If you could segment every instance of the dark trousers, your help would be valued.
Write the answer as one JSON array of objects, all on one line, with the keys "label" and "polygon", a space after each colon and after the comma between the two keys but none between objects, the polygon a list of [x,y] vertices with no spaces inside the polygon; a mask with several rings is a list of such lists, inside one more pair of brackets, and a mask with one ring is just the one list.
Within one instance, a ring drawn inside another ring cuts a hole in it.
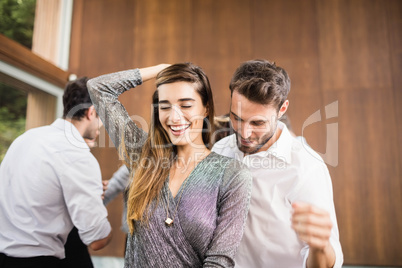
[{"label": "dark trousers", "polygon": [[71,232],[70,232],[65,245],[65,252],[66,258],[62,260],[62,265],[59,267],[66,268],[92,268],[94,267],[87,247],[82,241],[79,236],[77,228],[74,227]]},{"label": "dark trousers", "polygon": [[55,257],[51,256],[43,256],[23,258],[13,257],[8,256],[2,253],[0,253],[0,268],[51,268],[60,267],[61,263],[61,260]]}]

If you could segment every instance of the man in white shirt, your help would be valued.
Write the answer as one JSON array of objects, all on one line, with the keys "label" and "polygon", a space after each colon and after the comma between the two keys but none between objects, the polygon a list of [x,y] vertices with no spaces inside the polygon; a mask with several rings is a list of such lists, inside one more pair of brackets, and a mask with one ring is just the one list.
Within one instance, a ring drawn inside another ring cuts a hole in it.
[{"label": "man in white shirt", "polygon": [[254,60],[243,63],[235,72],[230,83],[231,97],[230,117],[234,134],[219,141],[213,146],[213,151],[239,160],[248,166],[253,175],[253,186],[250,207],[244,235],[235,259],[235,267],[244,268],[287,267],[342,267],[343,257],[340,243],[333,198],[331,179],[327,168],[320,156],[307,146],[305,146],[292,136],[284,124],[277,119],[284,115],[289,105],[287,98],[290,88],[290,80],[285,70],[265,60]]},{"label": "man in white shirt", "polygon": [[107,211],[102,202],[102,188],[100,168],[84,139],[95,139],[99,132],[100,121],[89,96],[86,85],[87,79],[82,78],[67,84],[63,98],[64,111],[63,119],[58,119],[51,125],[29,130],[15,140],[8,150],[0,167],[0,267],[4,268],[13,267],[61,267],[61,261],[65,256],[64,247],[67,237],[73,226],[77,227],[80,237],[84,243],[94,250],[102,249],[109,241],[111,237],[111,227],[107,217]]}]

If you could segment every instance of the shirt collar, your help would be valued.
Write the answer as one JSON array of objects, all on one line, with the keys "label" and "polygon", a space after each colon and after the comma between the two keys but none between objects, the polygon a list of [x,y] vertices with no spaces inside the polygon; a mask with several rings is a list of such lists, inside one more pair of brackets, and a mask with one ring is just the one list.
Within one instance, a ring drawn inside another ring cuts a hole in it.
[{"label": "shirt collar", "polygon": [[89,147],[82,136],[81,135],[77,128],[70,122],[64,119],[59,118],[54,121],[51,126],[59,129],[64,132],[66,139],[74,146],[81,149],[88,149],[89,151]]},{"label": "shirt collar", "polygon": [[[278,128],[282,130],[281,135],[273,145],[265,151],[259,152],[248,156],[266,157],[271,156],[275,157],[280,160],[290,164],[291,162],[291,155],[292,137],[289,131],[284,123],[278,121]],[[236,144],[236,138],[234,134],[231,142],[235,143],[234,149],[235,147],[236,154],[242,158],[244,157],[244,153],[239,150]]]},{"label": "shirt collar", "polygon": [[271,155],[289,164],[291,163],[291,158],[292,142],[292,136],[286,126],[283,122],[278,121],[278,128],[282,130],[281,134],[275,143],[266,151],[265,150],[266,155]]}]

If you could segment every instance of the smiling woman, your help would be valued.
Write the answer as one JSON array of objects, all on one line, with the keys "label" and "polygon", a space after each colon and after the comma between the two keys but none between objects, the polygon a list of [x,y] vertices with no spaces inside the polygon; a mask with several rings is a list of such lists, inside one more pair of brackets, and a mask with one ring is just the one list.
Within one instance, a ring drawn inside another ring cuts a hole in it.
[{"label": "smiling woman", "polygon": [[176,145],[186,145],[187,143],[191,143],[199,145],[203,144],[201,133],[202,133],[203,121],[207,114],[206,108],[202,104],[200,96],[195,90],[192,84],[185,82],[178,82],[170,84],[165,84],[158,86],[159,106],[159,119],[165,131],[167,132],[172,143]]},{"label": "smiling woman", "polygon": [[[129,187],[128,208],[127,218],[130,230],[125,257],[125,267],[234,267],[234,255],[241,239],[248,210],[251,190],[251,175],[239,161],[210,152],[212,130],[214,117],[214,106],[209,80],[201,68],[189,63],[170,65],[161,65],[140,69],[129,70],[97,77],[89,81],[88,85],[94,105],[116,147],[119,149],[131,171],[132,182]],[[148,135],[131,120],[123,106],[118,102],[118,96],[124,92],[156,76],[156,90],[152,98],[153,106],[151,127]]]}]

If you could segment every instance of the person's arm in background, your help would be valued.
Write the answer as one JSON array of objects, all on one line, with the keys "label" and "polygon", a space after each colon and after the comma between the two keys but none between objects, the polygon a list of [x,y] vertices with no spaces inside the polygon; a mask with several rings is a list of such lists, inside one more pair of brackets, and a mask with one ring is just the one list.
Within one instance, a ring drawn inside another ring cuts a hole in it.
[{"label": "person's arm in background", "polygon": [[122,165],[113,175],[111,179],[105,182],[105,181],[102,183],[106,184],[106,188],[104,192],[104,197],[103,201],[104,205],[106,205],[116,197],[117,195],[125,190],[129,183],[129,173],[128,168],[124,165]]}]

